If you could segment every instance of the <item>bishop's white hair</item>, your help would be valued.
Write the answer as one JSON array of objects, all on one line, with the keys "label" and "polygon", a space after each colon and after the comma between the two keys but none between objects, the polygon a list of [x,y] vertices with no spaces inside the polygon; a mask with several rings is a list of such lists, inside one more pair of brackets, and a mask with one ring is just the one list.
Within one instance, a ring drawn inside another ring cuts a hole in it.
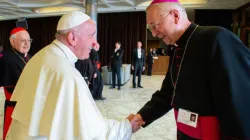
[{"label": "bishop's white hair", "polygon": [[179,13],[183,16],[181,17],[187,18],[187,14],[185,9],[183,5],[179,3],[173,2],[161,2],[163,3],[158,3],[149,5],[146,10],[146,14],[152,7],[156,7],[160,9],[160,11],[165,12],[169,12],[169,11],[174,9],[175,10],[179,11]]}]

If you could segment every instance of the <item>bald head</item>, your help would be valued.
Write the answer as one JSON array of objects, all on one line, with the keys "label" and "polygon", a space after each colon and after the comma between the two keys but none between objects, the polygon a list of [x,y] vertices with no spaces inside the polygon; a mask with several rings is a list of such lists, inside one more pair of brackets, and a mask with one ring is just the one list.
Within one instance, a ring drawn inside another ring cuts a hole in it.
[{"label": "bald head", "polygon": [[10,43],[13,48],[19,52],[25,54],[27,54],[30,49],[31,44],[32,40],[30,37],[29,33],[25,30],[21,30],[23,31],[20,31],[16,33],[11,35],[10,38]]}]

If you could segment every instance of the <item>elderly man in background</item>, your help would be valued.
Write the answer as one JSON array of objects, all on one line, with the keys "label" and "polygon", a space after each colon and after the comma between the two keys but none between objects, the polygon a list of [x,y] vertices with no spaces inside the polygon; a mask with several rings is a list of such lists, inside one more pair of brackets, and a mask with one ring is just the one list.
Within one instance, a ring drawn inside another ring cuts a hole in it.
[{"label": "elderly man in background", "polygon": [[132,52],[132,66],[133,74],[133,78],[132,85],[133,83],[133,88],[136,88],[136,75],[138,75],[138,79],[137,86],[139,88],[143,88],[141,84],[141,75],[142,73],[145,69],[145,62],[146,58],[145,54],[145,50],[141,48],[142,46],[142,44],[139,40],[137,43],[137,48],[134,48]]},{"label": "elderly man in background", "polygon": [[30,37],[29,33],[23,28],[15,28],[11,31],[10,35],[10,39],[11,49],[7,51],[3,52],[3,56],[0,59],[0,87],[3,86],[6,99],[5,101],[4,116],[3,139],[5,139],[8,130],[12,120],[11,117],[14,108],[16,104],[16,102],[14,101],[10,101],[13,91],[20,76],[26,64],[29,60],[32,57],[27,53],[29,52],[32,40]]},{"label": "elderly man in background", "polygon": [[101,65],[98,53],[100,46],[98,43],[94,43],[90,53],[90,59],[92,62],[93,67],[94,71],[93,79],[90,85],[89,85],[92,95],[95,100],[104,100],[107,98],[102,96],[103,86],[103,80],[102,75],[100,71]]},{"label": "elderly man in background", "polygon": [[112,52],[111,61],[112,77],[112,86],[108,88],[110,89],[114,89],[116,85],[116,75],[117,77],[117,82],[118,90],[120,90],[121,84],[121,72],[120,72],[122,65],[122,60],[124,52],[124,51],[121,47],[121,42],[117,41],[115,44],[115,49],[113,53]]},{"label": "elderly man in background", "polygon": [[[177,126],[177,135],[178,140],[192,140],[196,139],[203,140],[219,140],[230,139],[245,140],[250,139],[250,101],[250,51],[235,34],[224,28],[213,26],[199,26],[189,21],[184,6],[176,0],[154,0],[146,10],[146,15],[148,27],[151,31],[153,36],[162,39],[168,45],[175,45],[174,52],[170,57],[170,61],[169,68],[160,90],[155,92],[149,102],[147,102],[134,118],[146,121],[144,127],[145,127],[165,114],[173,107]],[[190,121],[191,114],[196,116],[194,121]]]},{"label": "elderly man in background", "polygon": [[131,116],[118,122],[110,119],[106,119],[102,116],[93,99],[86,83],[79,72],[74,65],[77,59],[85,59],[89,57],[92,44],[96,42],[95,33],[96,35],[96,26],[93,20],[91,20],[89,16],[81,12],[75,11],[63,15],[58,22],[56,39],[50,44],[36,54],[25,68],[18,82],[11,100],[18,102],[12,116],[13,120],[7,135],[7,140],[25,140],[29,139],[56,140],[102,140],[106,139],[113,140],[126,140],[131,138],[132,130],[131,122],[135,130],[141,122],[133,121],[130,122]]}]

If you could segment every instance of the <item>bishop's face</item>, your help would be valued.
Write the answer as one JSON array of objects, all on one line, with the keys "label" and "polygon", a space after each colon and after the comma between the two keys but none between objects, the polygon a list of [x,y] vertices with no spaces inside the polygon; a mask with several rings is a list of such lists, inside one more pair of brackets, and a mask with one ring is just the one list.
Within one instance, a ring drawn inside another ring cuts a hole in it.
[{"label": "bishop's face", "polygon": [[165,43],[169,45],[171,44],[175,44],[174,36],[176,31],[176,17],[175,12],[177,11],[171,10],[162,10],[156,6],[153,6],[148,9],[146,17],[147,21],[147,25],[153,36],[162,39]]},{"label": "bishop's face", "polygon": [[32,40],[31,38],[30,40],[30,36],[28,32],[26,31],[21,31],[17,33],[16,33],[14,37],[11,40],[11,44],[13,48],[14,48],[19,52],[25,54],[27,54],[30,49],[31,44]]}]

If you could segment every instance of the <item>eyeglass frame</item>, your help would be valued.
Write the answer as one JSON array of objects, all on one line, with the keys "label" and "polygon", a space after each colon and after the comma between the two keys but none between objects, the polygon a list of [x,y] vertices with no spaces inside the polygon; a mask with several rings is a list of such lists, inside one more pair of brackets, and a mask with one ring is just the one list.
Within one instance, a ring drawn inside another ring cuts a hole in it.
[{"label": "eyeglass frame", "polygon": [[147,23],[147,29],[149,29],[152,33],[152,30],[158,28],[158,26],[160,23],[161,22],[170,14],[171,10],[165,14],[162,18],[155,22],[150,24],[149,26]]},{"label": "eyeglass frame", "polygon": [[31,44],[33,40],[32,38],[31,40],[31,38],[27,40],[25,39],[21,39],[13,38],[14,40],[18,40],[22,43],[25,43],[27,41]]}]

